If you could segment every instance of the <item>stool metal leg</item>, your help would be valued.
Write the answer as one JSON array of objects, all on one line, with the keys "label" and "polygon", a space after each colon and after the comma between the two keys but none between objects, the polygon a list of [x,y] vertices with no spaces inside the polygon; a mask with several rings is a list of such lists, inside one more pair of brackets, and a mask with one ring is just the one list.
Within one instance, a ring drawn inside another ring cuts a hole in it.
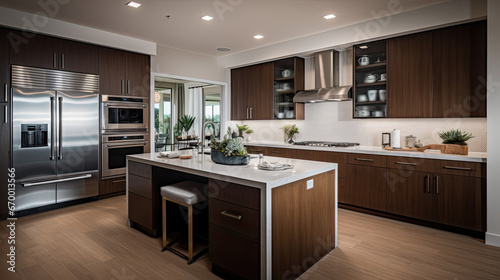
[{"label": "stool metal leg", "polygon": [[162,244],[164,248],[166,247],[167,243],[167,237],[166,220],[166,199],[162,197],[162,225],[163,229],[162,230],[163,234],[162,239],[163,240]]},{"label": "stool metal leg", "polygon": [[194,206],[190,205],[188,207],[188,264],[192,262],[193,256],[193,207]]}]

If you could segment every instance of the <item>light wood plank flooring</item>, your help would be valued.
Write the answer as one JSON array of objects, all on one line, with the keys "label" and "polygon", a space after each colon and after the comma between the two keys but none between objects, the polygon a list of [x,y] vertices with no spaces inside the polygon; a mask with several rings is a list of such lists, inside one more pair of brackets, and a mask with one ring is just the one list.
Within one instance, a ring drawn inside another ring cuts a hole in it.
[{"label": "light wood plank flooring", "polygon": [[[0,221],[0,279],[176,279],[219,279],[209,271],[210,264],[206,255],[190,266],[182,259],[169,252],[161,252],[161,238],[154,239],[126,226],[125,196],[121,196],[20,218],[17,222],[16,251],[17,258],[16,273],[7,272],[6,255],[8,251],[6,221]],[[500,279],[500,248],[485,245],[478,241],[469,237],[433,229],[340,209],[339,214],[339,247],[333,251],[300,277],[300,279]]]}]

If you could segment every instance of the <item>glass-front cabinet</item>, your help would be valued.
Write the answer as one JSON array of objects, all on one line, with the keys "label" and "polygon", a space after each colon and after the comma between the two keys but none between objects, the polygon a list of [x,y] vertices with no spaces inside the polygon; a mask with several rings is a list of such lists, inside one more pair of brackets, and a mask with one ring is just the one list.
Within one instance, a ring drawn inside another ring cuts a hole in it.
[{"label": "glass-front cabinet", "polygon": [[293,98],[297,92],[304,89],[304,59],[296,57],[279,60],[274,62],[274,87],[273,91],[274,113],[274,119],[304,119],[304,104],[297,103],[293,103]]},{"label": "glass-front cabinet", "polygon": [[387,109],[387,53],[386,40],[362,44],[354,46],[354,77],[355,81],[353,101],[354,108],[353,115],[354,118],[382,118],[387,116]]}]

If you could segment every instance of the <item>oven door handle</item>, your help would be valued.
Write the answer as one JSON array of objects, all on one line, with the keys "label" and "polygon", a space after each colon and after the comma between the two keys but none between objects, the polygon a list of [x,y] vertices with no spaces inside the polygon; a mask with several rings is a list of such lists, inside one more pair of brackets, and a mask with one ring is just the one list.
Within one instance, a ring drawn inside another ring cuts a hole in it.
[{"label": "oven door handle", "polygon": [[118,148],[129,147],[142,145],[140,146],[146,146],[148,142],[149,141],[145,141],[145,142],[138,143],[120,144],[104,144],[104,147],[107,148]]},{"label": "oven door handle", "polygon": [[121,109],[119,108],[134,109],[143,109],[147,107],[147,105],[143,103],[133,104],[111,104],[107,102],[103,102],[102,105],[105,107],[112,108],[116,108]]}]

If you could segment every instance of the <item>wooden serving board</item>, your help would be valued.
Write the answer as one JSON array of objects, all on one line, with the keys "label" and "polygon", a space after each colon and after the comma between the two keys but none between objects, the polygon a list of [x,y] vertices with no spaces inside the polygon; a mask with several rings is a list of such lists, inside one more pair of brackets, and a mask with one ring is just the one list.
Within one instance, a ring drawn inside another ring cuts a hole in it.
[{"label": "wooden serving board", "polygon": [[415,148],[410,148],[404,147],[399,149],[395,149],[391,147],[384,147],[385,150],[397,151],[412,152],[422,152],[419,149]]}]

